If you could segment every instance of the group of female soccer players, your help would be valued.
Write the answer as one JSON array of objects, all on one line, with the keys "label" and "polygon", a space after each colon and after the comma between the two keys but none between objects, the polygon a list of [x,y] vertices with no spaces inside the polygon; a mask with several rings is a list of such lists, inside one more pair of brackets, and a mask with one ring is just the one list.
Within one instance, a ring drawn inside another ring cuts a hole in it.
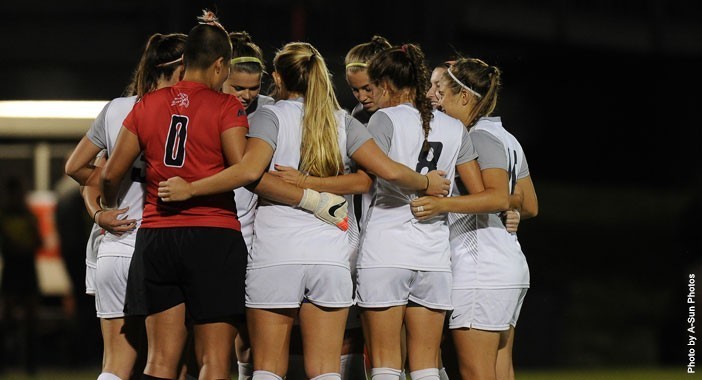
[{"label": "group of female soccer players", "polygon": [[[372,367],[368,372],[373,380],[399,379],[407,366],[411,380],[447,378],[440,370],[440,347],[447,320],[455,346],[462,379],[513,379],[511,359],[514,329],[529,282],[528,268],[515,234],[507,228],[537,213],[537,201],[522,148],[491,114],[496,106],[501,71],[476,58],[462,58],[429,74],[423,53],[417,45],[392,46],[381,36],[354,47],[346,56],[346,79],[359,103],[350,115],[339,106],[324,58],[311,44],[292,41],[278,50],[272,63],[273,98],[259,94],[265,67],[262,51],[246,32],[228,33],[209,11],[188,34],[153,35],[146,46],[129,95],[109,102],[67,162],[66,171],[83,186],[87,209],[104,232],[101,243],[89,242],[88,251],[97,246],[97,260],[90,260],[87,282],[94,281],[97,315],[101,320],[105,351],[101,379],[176,379],[190,372],[202,379],[229,379],[233,356],[238,360],[239,379],[365,379],[364,353]],[[138,367],[139,337],[146,335],[145,365]],[[189,338],[195,363],[184,366]],[[289,365],[291,354],[302,354],[301,365]],[[95,157],[105,149],[107,161]]]}]

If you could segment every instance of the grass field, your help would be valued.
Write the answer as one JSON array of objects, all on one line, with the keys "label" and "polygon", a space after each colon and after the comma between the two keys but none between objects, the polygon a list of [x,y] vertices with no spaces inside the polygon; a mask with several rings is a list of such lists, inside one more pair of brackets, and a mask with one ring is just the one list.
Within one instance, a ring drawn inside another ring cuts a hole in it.
[{"label": "grass field", "polygon": [[[586,369],[578,370],[574,369],[562,370],[522,370],[517,373],[517,380],[670,380],[702,378],[702,374],[687,374],[685,367],[669,369],[654,368],[646,369]],[[10,371],[0,375],[0,380],[94,380],[97,376],[97,370],[88,370],[74,371],[63,369],[59,370],[43,370],[33,377],[18,372]]]}]

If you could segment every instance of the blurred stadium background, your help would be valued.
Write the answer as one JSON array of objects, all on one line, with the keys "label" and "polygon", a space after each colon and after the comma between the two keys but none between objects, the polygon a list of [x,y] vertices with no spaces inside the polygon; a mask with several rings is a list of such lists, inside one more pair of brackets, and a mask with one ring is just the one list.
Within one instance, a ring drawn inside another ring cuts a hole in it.
[{"label": "blurred stadium background", "polygon": [[[343,58],[347,50],[379,33],[395,44],[419,43],[432,66],[458,54],[479,57],[503,69],[505,78],[497,113],[524,146],[541,206],[539,217],[522,223],[519,235],[531,268],[532,285],[523,308],[516,339],[515,362],[520,379],[674,379],[685,375],[687,363],[688,273],[702,274],[697,217],[700,213],[699,118],[702,57],[702,5],[694,0],[531,0],[447,0],[439,2],[392,1],[352,2],[259,0],[254,2],[165,0],[104,2],[79,0],[22,2],[9,0],[0,3],[0,76],[0,108],[16,109],[9,100],[109,100],[122,94],[150,33],[188,32],[203,7],[215,10],[228,31],[246,30],[264,50],[269,63],[278,47],[291,40],[307,40],[321,51],[333,72],[340,103],[349,109],[355,104],[343,78]],[[66,158],[101,107],[82,116],[39,118],[0,114],[0,181],[20,175],[33,191],[31,198],[45,233],[45,246],[38,256],[42,296],[37,333],[39,378],[94,378],[101,358],[97,319],[79,319],[76,304],[93,302],[85,296],[73,297],[64,259],[82,262],[82,251],[60,252],[53,216]],[[22,350],[16,334],[9,332],[0,337],[8,378],[22,378]]]}]

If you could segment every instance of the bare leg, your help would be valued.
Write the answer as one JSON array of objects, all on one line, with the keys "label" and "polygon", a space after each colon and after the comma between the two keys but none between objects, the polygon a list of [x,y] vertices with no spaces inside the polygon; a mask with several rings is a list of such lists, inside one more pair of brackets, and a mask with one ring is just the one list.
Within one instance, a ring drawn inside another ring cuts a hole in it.
[{"label": "bare leg", "polygon": [[410,372],[430,368],[438,368],[438,357],[440,353],[439,349],[441,341],[445,311],[441,310],[434,310],[423,307],[407,307],[405,317],[405,323],[407,331],[407,348]]},{"label": "bare leg", "polygon": [[250,333],[251,347],[251,351],[254,361],[254,370],[261,370],[274,373],[283,378],[287,372],[290,342],[290,335],[295,315],[299,309],[247,309],[248,330]]},{"label": "bare leg", "polygon": [[174,379],[178,374],[178,368],[181,356],[187,335],[187,330],[185,326],[185,304],[182,303],[169,309],[146,317],[146,327],[148,343],[148,348],[147,363],[143,373],[156,377]]},{"label": "bare leg", "polygon": [[389,368],[401,370],[402,362],[402,357],[400,345],[401,339],[402,322],[404,318],[405,306],[396,306],[392,307],[379,309],[363,309],[361,314],[364,332],[369,349],[371,358],[371,364],[373,368]]},{"label": "bare leg", "polygon": [[300,325],[302,336],[305,370],[308,377],[313,378],[323,374],[340,372],[340,359],[348,308],[323,308],[311,303],[304,303],[300,310]]},{"label": "bare leg", "polygon": [[[134,319],[128,320],[124,318],[114,318],[112,319],[101,319],[100,322],[102,332],[104,352],[103,366],[102,371],[113,374],[123,379],[127,379],[131,376],[137,355],[137,350],[138,334],[143,334],[143,323],[141,319],[135,320]],[[142,327],[134,325],[142,323]]]},{"label": "bare leg", "polygon": [[193,329],[195,341],[195,352],[200,369],[199,376],[200,379],[229,379],[231,370],[231,351],[234,341],[236,330],[232,324],[224,322],[216,322],[212,323],[196,324]]},{"label": "bare leg", "polygon": [[496,372],[498,380],[514,380],[515,376],[512,358],[512,353],[514,341],[515,330],[511,325],[509,330],[502,333],[499,347],[497,355],[497,363]]},{"label": "bare leg", "polygon": [[497,352],[500,339],[500,332],[461,328],[452,330],[454,342],[456,348],[459,364],[462,379],[479,380],[496,380],[496,375],[495,371],[497,356]]}]

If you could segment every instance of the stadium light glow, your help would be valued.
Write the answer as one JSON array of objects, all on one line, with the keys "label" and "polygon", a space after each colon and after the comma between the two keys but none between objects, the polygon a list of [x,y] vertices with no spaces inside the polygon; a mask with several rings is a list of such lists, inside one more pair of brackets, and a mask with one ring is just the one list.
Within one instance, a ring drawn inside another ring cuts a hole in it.
[{"label": "stadium light glow", "polygon": [[106,100],[72,101],[28,100],[30,101],[0,101],[0,138],[15,138],[44,140],[54,139],[79,138],[84,135],[107,102]]},{"label": "stadium light glow", "polygon": [[107,101],[59,101],[37,100],[31,100],[29,101],[0,101],[0,117],[5,118],[17,118],[34,119],[38,118],[81,119],[94,119],[101,111]]}]

